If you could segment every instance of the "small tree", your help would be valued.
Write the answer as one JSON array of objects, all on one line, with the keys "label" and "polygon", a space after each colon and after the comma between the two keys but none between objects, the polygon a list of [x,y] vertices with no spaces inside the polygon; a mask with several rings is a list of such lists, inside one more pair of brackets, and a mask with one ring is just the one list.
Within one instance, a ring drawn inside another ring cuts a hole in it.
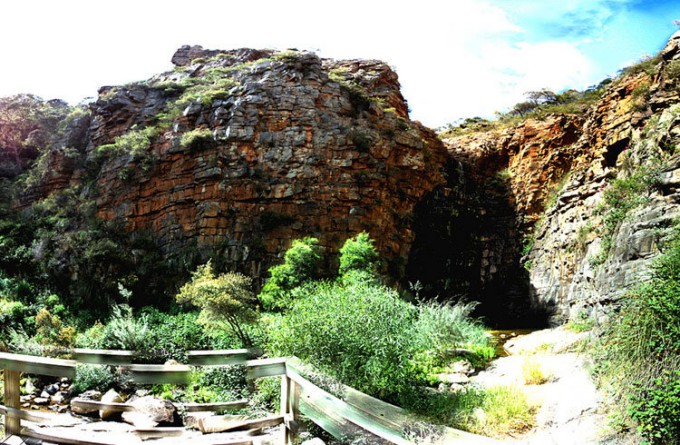
[{"label": "small tree", "polygon": [[374,246],[373,241],[367,233],[363,232],[358,234],[353,238],[348,239],[340,250],[341,254],[339,272],[342,277],[352,271],[359,271],[375,273],[378,266],[378,262],[379,256],[377,251]]},{"label": "small tree", "polygon": [[176,296],[176,302],[181,303],[190,303],[201,308],[201,312],[198,321],[207,326],[222,329],[226,327],[232,331],[245,347],[252,347],[252,341],[249,335],[243,328],[243,324],[254,322],[257,318],[257,313],[254,309],[255,297],[250,289],[252,282],[250,278],[238,273],[227,273],[215,276],[212,270],[212,266],[210,262],[201,266],[193,273],[191,281],[184,285]]},{"label": "small tree", "polygon": [[273,267],[269,269],[270,277],[262,288],[259,299],[266,310],[282,310],[290,306],[293,297],[291,291],[310,280],[317,277],[321,257],[317,238],[306,237],[300,240],[293,240],[291,247],[287,250],[284,256],[284,263]]}]

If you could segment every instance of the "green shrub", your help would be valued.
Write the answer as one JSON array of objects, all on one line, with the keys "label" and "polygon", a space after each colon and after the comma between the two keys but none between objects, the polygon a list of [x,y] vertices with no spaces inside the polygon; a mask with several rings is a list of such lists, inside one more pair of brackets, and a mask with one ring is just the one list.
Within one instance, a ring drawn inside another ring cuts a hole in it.
[{"label": "green shrub", "polygon": [[184,133],[180,140],[180,146],[187,148],[196,148],[205,143],[213,141],[213,135],[212,131],[208,128],[198,128]]},{"label": "green shrub", "polygon": [[478,304],[476,302],[464,303],[439,303],[435,301],[427,301],[418,305],[418,317],[414,327],[414,338],[420,342],[423,349],[441,352],[473,345],[489,346],[490,341],[483,326],[469,316]]},{"label": "green shrub", "polygon": [[533,359],[525,358],[522,367],[522,376],[525,384],[530,385],[540,385],[549,381],[551,377],[549,373],[547,373],[539,363]]},{"label": "green shrub", "polygon": [[22,302],[5,300],[0,298],[0,342],[7,340],[8,332],[9,329],[17,329],[21,326],[28,311],[28,309]]},{"label": "green shrub", "polygon": [[629,408],[629,413],[636,422],[638,431],[646,442],[654,445],[677,444],[680,437],[680,371],[670,372],[666,371],[660,376],[654,379],[651,386],[638,385],[631,396],[631,404]]},{"label": "green shrub", "polygon": [[118,349],[134,351],[143,351],[148,347],[149,343],[148,339],[149,329],[147,321],[145,316],[135,317],[130,307],[125,305],[116,305],[112,311],[112,317],[107,325],[107,329],[101,346],[106,349]]},{"label": "green shrub", "polygon": [[300,240],[293,240],[291,247],[287,250],[284,256],[284,263],[273,267],[269,269],[270,276],[258,297],[264,308],[271,311],[284,310],[291,306],[294,296],[292,290],[317,276],[321,257],[317,239],[308,237]]},{"label": "green shrub", "polygon": [[465,391],[429,394],[423,392],[416,398],[412,399],[409,405],[414,411],[422,415],[431,422],[449,425],[455,428],[483,435],[495,437],[504,437],[528,431],[535,423],[534,413],[536,409],[531,406],[522,390],[513,386],[498,386],[487,389],[470,385]]},{"label": "green shrub", "polygon": [[353,270],[357,270],[371,272],[375,272],[377,269],[379,256],[372,240],[367,233],[363,232],[356,235],[354,238],[348,239],[340,250],[340,266],[339,271],[340,275],[344,275]]},{"label": "green shrub", "polygon": [[76,371],[71,390],[72,394],[79,394],[88,390],[96,390],[104,392],[113,386],[115,382],[115,377],[109,366],[78,364],[76,367]]},{"label": "green shrub", "polygon": [[353,387],[372,395],[394,401],[411,389],[417,379],[410,363],[413,344],[407,332],[417,315],[414,306],[401,300],[395,291],[372,283],[361,280],[349,285],[330,282],[317,282],[305,286],[291,308],[285,315],[271,321],[269,331],[271,348],[276,355],[295,355]]},{"label": "green shrub", "polygon": [[137,161],[144,172],[150,172],[156,161],[156,155],[150,150],[153,140],[159,135],[159,130],[154,127],[147,127],[140,130],[132,130],[120,136],[116,137],[113,143],[98,146],[95,151],[95,158],[100,161],[104,159],[126,155],[131,156],[133,160]]},{"label": "green shrub", "polygon": [[228,273],[215,276],[212,271],[212,264],[208,262],[193,273],[191,281],[184,285],[176,296],[176,301],[181,304],[190,303],[201,308],[198,322],[212,328],[231,330],[241,341],[244,347],[252,346],[252,339],[243,325],[256,321],[257,313],[254,309],[255,297],[250,289],[252,280],[239,273]]},{"label": "green shrub", "polygon": [[[658,428],[666,415],[678,409],[677,403],[670,399],[664,398],[662,394],[677,391],[677,373],[680,369],[680,242],[675,240],[652,268],[652,276],[649,281],[628,292],[621,310],[607,326],[602,338],[593,349],[597,365],[596,373],[602,383],[611,389],[612,396],[620,410],[634,421],[639,423],[641,434],[657,443],[675,443]],[[654,437],[658,432],[662,436]]]},{"label": "green shrub", "polygon": [[28,355],[41,356],[46,352],[44,346],[37,341],[34,337],[28,336],[22,328],[16,330],[12,328],[8,330],[10,350],[16,353]]},{"label": "green shrub", "polygon": [[246,379],[247,373],[247,367],[240,365],[234,366],[221,366],[203,367],[198,375],[197,384],[202,388],[214,391],[220,397],[221,401],[227,401],[240,399],[248,396],[250,391],[248,383]]},{"label": "green shrub", "polygon": [[613,237],[621,224],[630,212],[648,200],[649,195],[659,180],[660,167],[641,166],[626,177],[617,178],[609,184],[603,195],[603,203],[595,210],[602,215],[602,225],[599,233],[602,238],[601,251],[591,262],[595,265],[603,263],[608,256],[612,246]]},{"label": "green shrub", "polygon": [[149,347],[144,352],[144,362],[151,363],[163,363],[170,359],[185,363],[187,359],[187,352],[191,350],[212,349],[214,342],[203,325],[198,322],[199,314],[195,312],[182,312],[174,314],[159,311],[151,307],[145,307],[139,313],[146,317],[148,327]]}]

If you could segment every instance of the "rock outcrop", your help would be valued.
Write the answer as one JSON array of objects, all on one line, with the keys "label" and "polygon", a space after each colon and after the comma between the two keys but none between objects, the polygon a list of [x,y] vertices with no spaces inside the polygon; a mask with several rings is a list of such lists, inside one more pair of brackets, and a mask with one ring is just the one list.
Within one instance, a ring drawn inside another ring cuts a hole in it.
[{"label": "rock outcrop", "polygon": [[[462,136],[445,141],[452,155],[463,161],[465,177],[475,179],[482,172],[482,178],[498,177],[506,180],[506,200],[516,218],[508,220],[507,234],[513,229],[524,237],[523,250],[516,243],[514,252],[508,252],[494,264],[493,270],[511,269],[523,284],[522,299],[534,308],[551,315],[552,322],[559,323],[568,319],[587,316],[603,318],[616,307],[627,290],[645,277],[653,261],[671,235],[680,210],[680,197],[677,193],[680,158],[673,153],[680,140],[679,113],[680,66],[676,60],[680,51],[680,35],[675,35],[660,56],[646,63],[646,69],[631,70],[610,84],[602,98],[581,117],[548,116],[542,123],[530,120],[509,129]],[[498,258],[499,247],[492,244],[485,258]],[[512,302],[512,296],[504,295],[504,299]]]},{"label": "rock outcrop", "polygon": [[[472,133],[440,141],[432,131],[409,119],[407,103],[401,94],[397,75],[383,62],[368,60],[331,61],[306,52],[243,49],[224,51],[184,45],[173,57],[175,69],[139,83],[102,89],[87,113],[71,116],[60,139],[40,161],[42,173],[16,204],[22,209],[60,191],[71,191],[101,220],[118,223],[130,234],[151,234],[164,258],[190,265],[212,258],[224,269],[238,270],[261,280],[295,237],[316,236],[325,250],[334,254],[346,239],[363,230],[370,234],[385,261],[383,273],[406,287],[410,284],[424,296],[479,299],[481,313],[514,326],[550,319],[555,323],[586,314],[598,318],[614,308],[626,289],[644,277],[674,228],[679,206],[680,156],[673,155],[680,140],[680,34],[675,34],[660,55],[610,83],[597,103],[581,114],[552,114],[504,129]],[[634,191],[621,210],[610,196],[624,186]],[[30,243],[36,253],[44,243]]]},{"label": "rock outcrop", "polygon": [[369,232],[386,261],[386,272],[398,277],[403,271],[414,236],[409,222],[414,208],[425,195],[444,183],[445,148],[432,131],[408,119],[408,107],[400,92],[397,75],[383,62],[362,60],[326,61],[311,53],[292,51],[281,53],[253,50],[213,51],[184,46],[172,58],[178,68],[141,83],[101,89],[99,99],[90,106],[90,116],[74,125],[81,131],[84,121],[88,131],[53,149],[47,158],[48,166],[41,183],[24,197],[23,206],[66,187],[77,187],[82,195],[96,201],[96,213],[101,219],[119,221],[131,232],[152,232],[165,253],[195,248],[204,259],[219,257],[226,266],[260,278],[294,238],[318,236],[323,247],[336,252],[345,239],[361,231]]}]

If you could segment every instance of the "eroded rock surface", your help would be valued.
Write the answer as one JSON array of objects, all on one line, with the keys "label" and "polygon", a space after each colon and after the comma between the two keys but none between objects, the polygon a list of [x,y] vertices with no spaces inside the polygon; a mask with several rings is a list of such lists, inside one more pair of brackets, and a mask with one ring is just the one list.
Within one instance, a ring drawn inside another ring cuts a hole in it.
[{"label": "eroded rock surface", "polygon": [[414,208],[424,195],[444,183],[445,148],[432,131],[408,119],[407,104],[400,93],[397,75],[383,62],[367,60],[329,61],[306,52],[279,52],[250,50],[216,51],[184,46],[172,58],[178,68],[144,82],[118,87],[104,87],[91,109],[86,135],[75,141],[67,157],[56,147],[47,159],[49,164],[42,182],[25,197],[24,204],[68,187],[80,187],[81,193],[95,200],[98,217],[122,222],[130,232],[152,232],[166,253],[195,248],[206,258],[219,256],[229,269],[237,269],[254,277],[262,276],[293,239],[316,235],[324,248],[335,252],[347,238],[361,231],[369,232],[386,261],[386,268],[394,277],[402,274],[414,236],[409,222]]}]

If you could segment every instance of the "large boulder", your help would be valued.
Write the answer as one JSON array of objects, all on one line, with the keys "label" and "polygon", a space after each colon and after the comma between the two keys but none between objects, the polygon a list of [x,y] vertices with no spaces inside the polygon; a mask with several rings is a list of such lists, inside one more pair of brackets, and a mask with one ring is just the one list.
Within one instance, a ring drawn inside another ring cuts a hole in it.
[{"label": "large boulder", "polygon": [[[115,390],[111,389],[102,396],[101,401],[104,403],[122,403],[123,401],[120,395],[115,391]],[[101,420],[108,420],[112,419],[118,415],[119,411],[114,409],[102,408],[99,412]]]},{"label": "large boulder", "polygon": [[134,425],[138,427],[152,427],[160,425],[173,425],[177,424],[179,420],[176,407],[169,401],[152,396],[144,396],[146,397],[135,398],[127,403],[136,410],[128,412],[124,412],[122,416],[123,421]]}]

